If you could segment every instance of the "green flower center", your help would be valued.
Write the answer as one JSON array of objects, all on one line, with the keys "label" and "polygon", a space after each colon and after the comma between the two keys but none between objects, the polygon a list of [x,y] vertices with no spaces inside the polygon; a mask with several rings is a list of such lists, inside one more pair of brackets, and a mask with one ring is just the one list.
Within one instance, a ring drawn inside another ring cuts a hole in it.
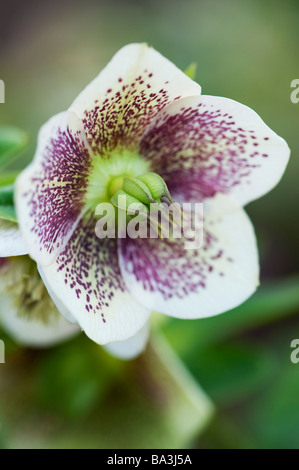
[{"label": "green flower center", "polygon": [[110,198],[113,197],[115,193],[123,187],[123,183],[125,176],[123,175],[115,177],[111,180],[110,181],[108,185],[108,194]]},{"label": "green flower center", "polygon": [[[128,177],[126,176],[117,178],[112,181],[111,187],[116,190],[111,197],[111,201],[115,207],[125,210],[130,214],[130,206],[136,207],[141,209],[144,213],[148,212],[151,205],[155,206],[160,204],[162,199],[169,204],[174,202],[171,197],[166,184],[162,178],[157,173],[149,172],[137,177]],[[120,198],[123,202],[119,202]]]},{"label": "green flower center", "polygon": [[[178,205],[175,205],[175,215],[169,215],[168,209],[174,202],[164,180],[157,174],[149,171],[149,162],[145,161],[138,153],[123,149],[116,149],[106,158],[97,156],[94,160],[88,183],[86,199],[86,209],[102,216],[106,223],[112,226],[114,224],[120,228],[124,228],[134,216],[139,216],[155,229],[159,236],[163,233],[163,223],[170,225],[176,224],[181,227],[181,213]],[[99,208],[101,203],[112,203],[115,209],[107,212],[106,208]]]},{"label": "green flower center", "polygon": [[115,149],[107,158],[96,156],[93,161],[88,183],[85,206],[87,210],[94,212],[98,204],[104,202],[110,202],[111,197],[120,189],[122,188],[124,177],[135,177],[144,174],[149,170],[149,162],[145,161],[137,152],[133,152],[126,149]]}]

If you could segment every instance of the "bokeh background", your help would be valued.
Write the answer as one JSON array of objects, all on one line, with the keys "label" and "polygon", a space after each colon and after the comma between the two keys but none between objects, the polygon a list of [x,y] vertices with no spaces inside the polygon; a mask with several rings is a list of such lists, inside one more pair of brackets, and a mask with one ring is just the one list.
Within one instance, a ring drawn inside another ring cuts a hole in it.
[{"label": "bokeh background", "polygon": [[[38,351],[20,348],[0,330],[0,338],[5,339],[7,362],[0,365],[0,447],[77,447],[128,448],[155,447],[176,448],[185,447],[208,448],[299,448],[299,366],[290,361],[292,339],[299,338],[299,219],[298,214],[299,184],[299,105],[290,101],[290,82],[299,76],[299,3],[295,0],[225,0],[149,0],[145,2],[129,0],[92,1],[54,0],[50,2],[11,0],[0,4],[0,78],[6,83],[6,103],[0,105],[0,124],[17,126],[29,133],[30,145],[15,167],[21,168],[31,160],[39,127],[51,116],[68,107],[76,96],[98,73],[115,52],[126,43],[146,41],[184,70],[192,61],[198,64],[196,79],[202,86],[203,93],[230,97],[255,109],[271,128],[287,140],[292,152],[291,161],[281,183],[269,194],[248,206],[247,210],[256,228],[261,260],[261,286],[256,294],[239,308],[216,318],[192,321],[170,320],[157,325],[175,352],[170,351],[161,338],[154,340],[144,356],[133,362],[125,363],[113,359],[83,336],[46,351]],[[214,415],[210,417],[211,406],[209,400],[214,404]]]}]

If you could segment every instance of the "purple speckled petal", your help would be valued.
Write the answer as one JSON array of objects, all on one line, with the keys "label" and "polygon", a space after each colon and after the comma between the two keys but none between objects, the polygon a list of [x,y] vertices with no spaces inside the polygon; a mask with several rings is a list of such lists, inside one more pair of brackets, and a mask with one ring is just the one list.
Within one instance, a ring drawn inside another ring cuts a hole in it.
[{"label": "purple speckled petal", "polygon": [[9,221],[4,220],[0,220],[0,257],[6,257],[23,255],[29,253],[26,247],[17,224]]},{"label": "purple speckled petal", "polygon": [[75,228],[82,214],[87,183],[90,166],[90,154],[84,132],[80,129],[81,123],[73,113],[64,112],[50,119],[42,128],[39,134],[37,150],[33,162],[19,176],[16,183],[16,206],[18,219],[22,233],[29,251],[30,256],[42,265],[50,264],[64,248]]},{"label": "purple speckled petal", "polygon": [[120,240],[119,252],[120,268],[127,287],[136,300],[151,309],[175,317],[186,318],[197,318],[215,315],[231,309],[245,301],[255,290],[258,284],[258,259],[255,235],[250,221],[243,210],[228,196],[219,195],[211,200],[207,200],[204,216],[204,242],[200,249],[185,249],[183,239],[177,239],[173,241],[149,238],[132,240],[128,238]]},{"label": "purple speckled petal", "polygon": [[79,95],[70,108],[82,119],[89,143],[95,153],[109,157],[109,153],[117,147],[124,146],[132,150],[136,150],[139,139],[147,126],[160,110],[173,101],[185,96],[200,95],[201,87],[159,53],[145,44],[130,44],[119,50],[99,75]]},{"label": "purple speckled petal", "polygon": [[[86,215],[79,223],[64,251],[52,265],[42,268],[42,276],[50,294],[55,293],[53,300],[59,308],[63,303],[65,307],[89,337],[100,344],[105,344],[110,342],[126,340],[135,334],[146,323],[151,310],[137,303],[131,296],[126,288],[119,270],[116,239],[107,239],[101,240],[96,237],[95,230],[96,219],[91,215]],[[60,313],[65,314],[65,308]]]},{"label": "purple speckled petal", "polygon": [[157,172],[165,179],[171,192],[183,194],[185,200],[201,201],[218,193],[230,194],[242,205],[265,194],[278,183],[286,167],[290,152],[286,142],[274,133],[253,110],[230,99],[210,96],[184,98],[171,104],[158,115],[148,128],[141,140],[141,155],[150,161],[152,170]]}]

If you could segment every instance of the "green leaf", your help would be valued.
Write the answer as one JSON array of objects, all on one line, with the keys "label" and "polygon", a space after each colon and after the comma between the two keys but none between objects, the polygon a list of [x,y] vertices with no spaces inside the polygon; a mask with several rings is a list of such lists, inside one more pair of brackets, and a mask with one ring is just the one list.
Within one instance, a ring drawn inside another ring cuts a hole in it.
[{"label": "green leaf", "polygon": [[0,205],[0,219],[3,219],[8,221],[17,223],[17,218],[14,206],[4,206]]},{"label": "green leaf", "polygon": [[[72,342],[54,350],[44,358],[40,367],[37,385],[37,390],[38,400],[54,411],[69,418],[79,418],[88,414],[98,402],[101,402],[108,390],[111,382],[111,371],[102,366],[100,375],[97,369],[99,365],[97,356],[95,353],[96,349],[91,345],[87,344],[82,350],[76,346],[76,342]],[[55,389],[58,393],[52,394]],[[84,340],[80,342],[86,343]]]},{"label": "green leaf", "polygon": [[142,356],[133,361],[120,361],[106,354],[101,347],[83,335],[54,349],[45,351],[23,350],[13,356],[7,356],[8,367],[4,367],[0,383],[0,408],[3,412],[3,419],[9,420],[10,445],[16,448],[89,448],[119,449],[146,448],[177,449],[188,448],[208,423],[214,409],[209,399],[190,375],[175,354],[161,338],[155,337]]},{"label": "green leaf", "polygon": [[197,68],[197,64],[194,62],[193,62],[186,68],[184,72],[187,76],[193,80],[195,80],[196,72]]},{"label": "green leaf", "polygon": [[294,314],[299,311],[299,275],[280,281],[275,281],[262,287],[248,300],[243,304],[236,308],[219,316],[194,320],[185,321],[174,319],[170,319],[166,324],[164,331],[176,351],[184,353],[195,348],[197,351],[204,348],[208,345],[214,344],[234,335],[240,334],[251,329],[275,322]]},{"label": "green leaf", "polygon": [[18,171],[13,171],[11,172],[6,172],[2,174],[0,174],[0,186],[10,185],[14,183],[19,173]]},{"label": "green leaf", "polygon": [[213,346],[200,351],[193,350],[193,352],[183,359],[190,370],[211,397],[218,405],[227,406],[242,401],[250,396],[256,391],[260,391],[275,376],[276,370],[276,364],[275,360],[269,352],[264,348],[255,344],[253,345],[248,342],[246,344],[230,340],[229,343],[224,343]]},{"label": "green leaf", "polygon": [[28,143],[28,138],[26,133],[20,129],[8,126],[0,126],[0,168],[2,169],[6,166],[27,147]]},{"label": "green leaf", "polygon": [[[280,324],[278,328],[267,329],[267,334],[260,336],[276,364],[276,372],[268,387],[263,387],[260,394],[256,396],[250,407],[243,416],[242,423],[249,429],[251,434],[254,438],[256,448],[276,448],[287,449],[298,448],[298,434],[299,412],[298,401],[299,379],[299,364],[293,364],[290,357],[293,350],[291,346],[291,342],[294,338],[298,338],[299,324],[298,316],[294,316],[293,318]],[[256,343],[257,335],[251,339]]]},{"label": "green leaf", "polygon": [[14,198],[13,200],[14,194],[14,185],[12,184],[8,185],[4,185],[0,187],[0,205],[14,205]]},{"label": "green leaf", "polygon": [[4,219],[13,222],[17,222],[17,220],[14,205],[14,187],[11,183],[11,185],[0,186],[0,219]]},{"label": "green leaf", "polygon": [[[277,379],[278,379],[272,386],[270,391],[260,401],[252,413],[250,425],[254,431],[259,448],[282,449],[298,449],[298,425],[299,415],[298,398],[299,380],[298,367],[289,361],[288,367],[284,366],[284,369]],[[263,425],[260,423],[268,423]]]}]

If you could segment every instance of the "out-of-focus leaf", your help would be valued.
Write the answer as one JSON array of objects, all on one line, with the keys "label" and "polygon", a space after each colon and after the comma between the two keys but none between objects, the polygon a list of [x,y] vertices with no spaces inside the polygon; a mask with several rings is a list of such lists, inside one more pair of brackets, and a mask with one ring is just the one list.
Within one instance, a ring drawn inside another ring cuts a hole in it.
[{"label": "out-of-focus leaf", "polygon": [[17,222],[16,213],[15,214],[14,203],[14,188],[12,184],[10,185],[0,186],[0,219],[3,219],[14,222]]},{"label": "out-of-focus leaf", "polygon": [[[244,441],[244,448],[286,448],[299,448],[298,427],[299,418],[298,405],[299,375],[299,364],[292,364],[290,356],[292,351],[291,342],[294,338],[299,337],[299,320],[298,315],[281,322],[277,325],[262,328],[246,335],[246,345],[250,345],[260,356],[260,363],[268,363],[269,371],[264,371],[265,377],[261,377],[259,385],[250,389],[242,404],[237,400],[230,402],[215,401],[221,407],[220,420],[218,414],[203,440],[200,437],[200,444],[204,446],[207,444],[217,448],[235,448],[235,438],[233,434],[229,434],[227,438],[223,435],[227,424],[231,425]],[[225,379],[224,375],[219,373],[219,382]],[[216,386],[225,391],[224,387],[220,383]],[[209,384],[213,386],[213,380],[208,377]],[[218,345],[219,354],[222,350],[221,345]],[[203,376],[203,382],[206,386],[206,381]],[[247,373],[243,373],[246,379]],[[230,345],[232,340],[228,340]],[[205,354],[205,349],[201,354]]]},{"label": "out-of-focus leaf", "polygon": [[[237,399],[229,403],[220,399],[216,400],[220,412],[205,436],[198,441],[205,448],[208,444],[214,448],[235,448],[236,434],[240,434],[242,448],[286,448],[299,448],[298,428],[299,416],[298,408],[299,372],[299,364],[292,364],[290,356],[292,351],[291,344],[292,339],[299,337],[299,319],[297,315],[275,324],[261,328],[242,336],[238,341],[243,341],[246,346],[251,344],[251,349],[255,349],[260,356],[260,363],[268,363],[269,371],[264,371],[265,377],[260,377],[260,382],[257,387],[250,388],[248,396],[244,395],[244,400],[241,404]],[[220,373],[217,387],[225,393],[225,386],[219,382],[225,380],[225,374]],[[203,373],[202,380],[203,384],[209,389],[206,382],[209,381],[213,389],[213,377],[205,379]],[[217,374],[218,368],[214,363],[211,370]],[[229,338],[226,345],[231,345],[233,341]],[[218,344],[219,356],[223,348]],[[224,429],[229,425],[233,430]],[[206,348],[200,352],[205,355]],[[248,374],[244,371],[244,380]],[[234,360],[231,360],[232,365],[234,369]],[[212,349],[217,349],[217,345]],[[255,358],[253,353],[253,363]]]},{"label": "out-of-focus leaf", "polygon": [[252,436],[254,436],[255,446],[259,448],[268,448],[299,449],[299,443],[298,427],[299,419],[298,395],[299,387],[299,364],[292,363],[291,358],[291,354],[293,350],[291,343],[294,338],[299,338],[299,317],[294,317],[289,321],[282,323],[279,328],[273,328],[267,331],[267,346],[276,361],[277,366],[277,370],[275,375],[268,386],[264,388],[256,399],[251,402],[248,408],[247,413],[243,413],[243,417],[241,425],[245,425]]},{"label": "out-of-focus leaf", "polygon": [[0,205],[14,205],[14,187],[11,183],[10,185],[6,185],[0,186]]},{"label": "out-of-focus leaf", "polygon": [[190,78],[193,80],[195,80],[196,72],[197,68],[197,64],[194,62],[193,61],[185,70],[185,74]]},{"label": "out-of-focus leaf", "polygon": [[78,348],[77,343],[71,343],[62,346],[54,350],[43,359],[39,372],[39,378],[37,390],[38,399],[44,404],[63,415],[70,417],[81,417],[89,413],[94,406],[101,401],[111,384],[113,375],[113,371],[106,368],[104,363],[99,362],[97,352],[93,344],[87,345],[83,348]]},{"label": "out-of-focus leaf", "polygon": [[248,344],[232,342],[228,344],[223,344],[205,349],[196,354],[194,350],[189,356],[184,355],[184,359],[190,370],[216,403],[225,406],[237,403],[251,395],[254,391],[261,390],[269,381],[274,375],[276,370],[274,358],[263,348]]},{"label": "out-of-focus leaf", "polygon": [[15,182],[16,178],[19,173],[20,172],[5,172],[1,174],[0,175],[0,187],[2,186],[11,185]]},{"label": "out-of-focus leaf", "polygon": [[204,434],[199,437],[198,445],[200,449],[251,449],[255,448],[250,436],[244,426],[241,428],[235,424],[232,418],[232,413],[230,409],[226,416],[226,414],[222,413],[218,408],[217,414],[209,426]]},{"label": "out-of-focus leaf", "polygon": [[0,205],[0,219],[4,219],[9,221],[17,223],[17,219],[15,211],[14,206],[4,206]]},{"label": "out-of-focus leaf", "polygon": [[28,143],[28,138],[26,133],[20,129],[8,126],[0,126],[0,168],[2,169],[6,166],[27,147]]},{"label": "out-of-focus leaf", "polygon": [[0,449],[6,449],[7,447],[7,429],[5,421],[2,416],[2,414],[0,414]]},{"label": "out-of-focus leaf", "polygon": [[0,405],[5,419],[9,416],[10,434],[10,448],[108,448],[112,449],[127,448],[184,448],[189,446],[203,429],[212,415],[213,407],[209,399],[190,375],[182,364],[161,338],[155,338],[144,354],[135,361],[122,362],[111,357],[87,338],[81,337],[53,350],[36,352],[28,350],[13,357],[7,357],[7,365],[0,378]]},{"label": "out-of-focus leaf", "polygon": [[251,329],[277,321],[287,317],[299,311],[299,276],[295,276],[281,281],[276,281],[260,288],[258,292],[249,300],[235,309],[218,316],[196,320],[180,320],[172,319],[166,323],[164,330],[167,337],[170,341],[176,351],[183,353],[193,350],[198,351],[209,345],[214,344],[224,339]]},{"label": "out-of-focus leaf", "polygon": [[299,417],[298,395],[299,385],[299,367],[289,361],[288,365],[277,378],[278,380],[274,383],[266,396],[265,395],[251,414],[250,420],[251,432],[255,435],[257,446],[261,448],[270,448],[299,449],[299,443],[298,429]]}]

